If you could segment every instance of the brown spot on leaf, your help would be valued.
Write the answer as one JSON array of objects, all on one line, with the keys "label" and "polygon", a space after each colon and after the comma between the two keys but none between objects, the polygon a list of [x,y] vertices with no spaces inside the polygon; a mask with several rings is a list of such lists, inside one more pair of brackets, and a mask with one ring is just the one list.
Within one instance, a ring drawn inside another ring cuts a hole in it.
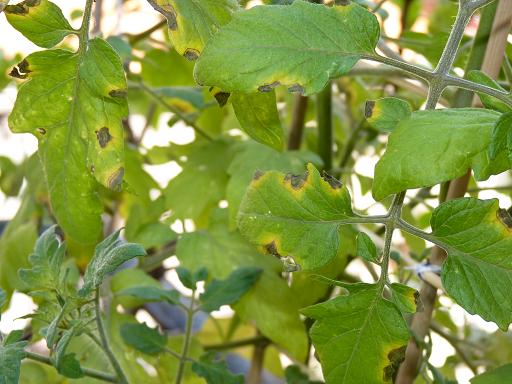
[{"label": "brown spot on leaf", "polygon": [[124,174],[124,167],[120,167],[117,171],[112,174],[108,179],[108,187],[113,190],[117,192],[119,192],[121,189],[122,182]]},{"label": "brown spot on leaf", "polygon": [[387,356],[390,364],[384,368],[383,377],[383,382],[392,382],[396,374],[401,363],[405,358],[406,345],[396,348],[390,351]]},{"label": "brown spot on leaf", "polygon": [[505,225],[510,231],[512,228],[512,216],[510,210],[500,209],[498,209],[497,213],[497,217],[503,225]]},{"label": "brown spot on leaf", "polygon": [[10,14],[14,14],[23,16],[28,14],[29,12],[29,8],[32,7],[38,6],[40,4],[41,0],[26,0],[22,2],[17,4],[5,6],[5,13]]},{"label": "brown spot on leaf", "polygon": [[111,90],[109,93],[110,96],[114,98],[126,98],[127,96],[127,90],[125,89],[114,89],[116,90]]},{"label": "brown spot on leaf", "polygon": [[292,187],[294,190],[298,190],[302,188],[306,182],[309,175],[309,172],[306,171],[303,175],[295,175],[290,173],[286,174],[286,175],[284,179],[285,182],[289,182]]},{"label": "brown spot on leaf", "polygon": [[419,291],[416,290],[414,293],[414,299],[416,306],[416,312],[423,312],[424,308],[423,304],[421,300]]},{"label": "brown spot on leaf", "polygon": [[343,185],[341,182],[334,177],[323,171],[322,174],[322,179],[328,183],[333,189],[338,189],[342,187]]},{"label": "brown spot on leaf", "polygon": [[183,56],[190,61],[194,61],[198,59],[199,57],[199,51],[195,50],[197,49],[187,48],[184,53]]},{"label": "brown spot on leaf", "polygon": [[369,118],[372,116],[374,107],[375,107],[375,101],[367,101],[365,105],[365,118]]},{"label": "brown spot on leaf", "polygon": [[303,87],[299,84],[295,84],[291,86],[288,89],[289,92],[296,93],[304,94],[305,91]]},{"label": "brown spot on leaf", "polygon": [[230,94],[231,93],[219,91],[221,92],[216,92],[214,95],[214,97],[219,105],[221,107],[225,106],[230,96]]},{"label": "brown spot on leaf", "polygon": [[275,241],[273,241],[269,243],[265,245],[264,244],[264,248],[267,253],[277,257],[281,257],[277,249],[277,246]]},{"label": "brown spot on leaf", "polygon": [[110,135],[109,130],[107,127],[103,127],[98,131],[96,131],[96,134],[98,142],[101,148],[105,148],[110,141],[112,140],[112,136]]},{"label": "brown spot on leaf", "polygon": [[43,128],[36,128],[36,131],[42,135],[46,134],[46,130]]},{"label": "brown spot on leaf", "polygon": [[12,77],[21,79],[25,79],[29,76],[27,75],[32,72],[29,68],[29,64],[27,60],[25,59],[24,59],[13,68],[9,74]]},{"label": "brown spot on leaf", "polygon": [[264,85],[259,86],[258,89],[261,92],[269,92],[273,90],[275,88],[280,85],[280,82],[278,81],[276,81],[270,84]]},{"label": "brown spot on leaf", "polygon": [[253,176],[253,180],[257,180],[261,178],[265,173],[265,172],[260,170],[256,170]]}]

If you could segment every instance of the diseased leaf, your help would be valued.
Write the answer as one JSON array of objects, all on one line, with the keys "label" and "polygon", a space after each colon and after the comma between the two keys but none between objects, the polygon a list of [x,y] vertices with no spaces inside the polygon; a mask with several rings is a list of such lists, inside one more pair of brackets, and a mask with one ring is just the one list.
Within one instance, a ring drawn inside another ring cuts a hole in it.
[{"label": "diseased leaf", "polygon": [[403,284],[397,283],[393,283],[390,285],[391,293],[391,300],[397,307],[400,311],[408,313],[415,313],[419,305],[419,292],[415,289]]},{"label": "diseased leaf", "polygon": [[200,357],[199,361],[193,362],[192,367],[193,372],[199,376],[204,378],[208,384],[244,384],[244,376],[239,374],[235,375],[229,371],[225,363],[221,361],[216,361],[216,356],[215,352],[210,352]]},{"label": "diseased leaf", "polygon": [[84,283],[79,292],[80,296],[84,297],[88,296],[91,292],[101,284],[106,275],[113,272],[125,262],[136,257],[146,256],[146,251],[141,245],[130,243],[126,243],[119,239],[121,229],[110,235],[97,245],[95,251],[94,255],[87,268],[84,275]]},{"label": "diseased leaf", "polygon": [[39,153],[46,179],[52,210],[65,233],[77,243],[92,245],[99,239],[101,231],[101,218],[102,206],[98,196],[98,182],[110,189],[119,191],[124,173],[123,160],[123,150],[124,146],[122,120],[127,115],[126,82],[121,61],[113,49],[102,39],[92,39],[86,48],[76,53],[59,49],[36,52],[30,55],[13,70],[17,76],[27,80],[20,87],[15,105],[9,117],[9,126],[14,133],[33,133],[39,139]]},{"label": "diseased leaf", "polygon": [[28,341],[22,341],[7,343],[4,340],[4,343],[0,343],[0,384],[18,384],[19,380],[21,362],[26,356],[24,348],[28,345]]},{"label": "diseased leaf", "polygon": [[200,307],[203,311],[210,312],[217,310],[223,305],[229,305],[237,302],[258,279],[263,271],[261,268],[251,267],[242,267],[235,270],[224,280],[214,280],[208,284],[204,292],[199,299],[201,303]]},{"label": "diseased leaf", "polygon": [[313,165],[308,164],[307,171],[304,175],[300,176],[272,171],[268,172],[257,172],[245,195],[239,210],[238,223],[241,233],[265,253],[281,257],[290,256],[304,270],[318,268],[326,264],[342,251],[340,225],[347,223],[355,216],[352,210],[349,192],[339,181],[326,174],[322,176]]},{"label": "diseased leaf", "polygon": [[121,326],[121,335],[125,343],[142,352],[148,354],[157,354],[165,351],[167,342],[167,337],[161,334],[158,330],[150,328],[145,324],[136,324],[126,323]]},{"label": "diseased leaf", "polygon": [[271,92],[263,93],[259,92],[255,93],[246,93],[236,92],[231,95],[231,100],[235,114],[243,131],[247,133],[254,140],[280,151],[282,150],[284,141],[283,130],[277,109],[275,92]]},{"label": "diseased leaf", "polygon": [[398,98],[391,97],[387,97],[372,101],[367,101],[365,108],[365,116],[371,127],[383,132],[392,132],[401,121],[407,118],[411,115],[412,111],[410,104],[407,102]]},{"label": "diseased leaf", "polygon": [[338,384],[381,383],[392,382],[393,375],[404,357],[409,334],[407,325],[401,314],[393,304],[382,297],[378,286],[369,284],[359,283],[355,285],[344,285],[348,293],[325,302],[305,308],[301,312],[316,321],[309,332],[321,363],[326,383]]},{"label": "diseased leaf", "polygon": [[6,17],[10,24],[27,38],[37,45],[44,48],[51,48],[61,41],[66,36],[77,32],[72,28],[59,7],[53,3],[47,0],[26,0],[13,5],[7,5],[4,10]]},{"label": "diseased leaf", "polygon": [[360,232],[357,236],[357,255],[370,262],[378,263],[377,249],[375,245],[369,236],[365,232]]},{"label": "diseased leaf", "polygon": [[390,135],[386,151],[376,165],[374,183],[372,192],[375,199],[380,200],[391,194],[398,193],[408,189],[430,186],[462,176],[469,168],[473,168],[476,180],[484,180],[492,174],[502,173],[509,165],[500,161],[490,162],[487,156],[487,149],[491,140],[491,132],[500,114],[494,111],[481,109],[460,108],[454,109],[416,111],[407,119],[402,121]]},{"label": "diseased leaf", "polygon": [[21,269],[18,273],[21,280],[31,292],[41,290],[59,290],[61,286],[61,267],[66,250],[66,244],[62,243],[57,233],[58,227],[53,225],[41,235],[36,242],[34,252],[30,255],[29,260],[32,266],[30,269]]},{"label": "diseased leaf", "polygon": [[[486,108],[495,110],[504,113],[511,112],[512,108],[502,101],[490,96],[483,93],[477,93],[482,103]],[[487,86],[496,89],[506,92],[496,81],[483,72],[477,70],[473,70],[466,75],[467,79]]]},{"label": "diseased leaf", "polygon": [[441,204],[434,212],[431,219],[432,235],[447,252],[448,256],[442,267],[441,277],[445,290],[454,300],[471,314],[477,314],[487,321],[493,321],[502,329],[506,330],[512,321],[512,302],[510,298],[512,294],[512,260],[510,256],[510,250],[512,246],[512,218],[509,212],[499,208],[498,200],[481,200],[470,198],[462,198]]},{"label": "diseased leaf", "polygon": [[377,20],[373,14],[357,4],[329,7],[298,0],[289,6],[258,6],[235,14],[232,21],[219,30],[207,44],[195,67],[195,77],[198,83],[204,85],[217,86],[228,92],[238,91],[248,93],[259,91],[268,91],[279,84],[287,85],[291,91],[299,91],[307,95],[321,91],[329,79],[338,77],[348,72],[362,56],[373,54],[380,32]]},{"label": "diseased leaf", "polygon": [[471,384],[504,384],[508,382],[512,376],[512,363],[504,365],[476,376],[470,379]]},{"label": "diseased leaf", "polygon": [[239,9],[238,1],[234,0],[147,0],[153,7],[167,18],[171,39],[174,46],[178,52],[189,60],[193,60],[197,59],[205,44],[216,31],[223,25],[230,21],[232,13]]}]

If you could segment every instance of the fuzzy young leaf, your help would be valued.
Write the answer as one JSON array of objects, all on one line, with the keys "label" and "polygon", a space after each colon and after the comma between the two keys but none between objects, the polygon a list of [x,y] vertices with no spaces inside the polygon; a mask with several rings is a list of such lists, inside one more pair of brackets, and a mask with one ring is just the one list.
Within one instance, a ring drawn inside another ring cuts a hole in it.
[{"label": "fuzzy young leaf", "polygon": [[512,260],[510,256],[510,250],[512,246],[512,218],[509,212],[499,208],[498,200],[481,200],[470,198],[462,198],[441,204],[434,212],[431,219],[432,235],[447,252],[448,256],[442,267],[442,277],[443,286],[448,294],[460,305],[470,313],[480,315],[483,319],[494,322],[501,328],[506,330],[512,321],[512,301],[508,298],[512,297]]},{"label": "fuzzy young leaf", "polygon": [[44,48],[51,48],[61,41],[65,36],[76,33],[70,25],[59,7],[53,3],[47,0],[27,0],[13,5],[8,5],[4,10],[7,19],[10,24],[27,38],[37,45]]},{"label": "fuzzy young leaf", "polygon": [[236,92],[232,94],[231,99],[234,111],[243,131],[247,133],[254,140],[266,145],[279,151],[283,149],[284,138],[283,137],[283,130],[277,108],[275,91],[264,93],[259,92],[253,93],[246,93]]},{"label": "fuzzy young leaf", "polygon": [[53,225],[41,235],[36,242],[34,252],[30,255],[29,260],[32,266],[30,269],[21,269],[18,273],[20,278],[30,291],[47,290],[59,290],[61,285],[60,277],[61,267],[66,250],[65,244],[61,242],[57,233],[58,227]]},{"label": "fuzzy young leaf", "polygon": [[416,313],[419,303],[419,292],[413,288],[403,284],[397,283],[393,283],[390,285],[391,293],[391,299],[400,311],[408,313]]},{"label": "fuzzy young leaf", "polygon": [[122,325],[120,332],[125,343],[139,351],[148,354],[157,354],[165,351],[167,342],[167,337],[161,334],[158,330],[150,328],[145,324],[135,324],[127,323]]},{"label": "fuzzy young leaf", "polygon": [[307,95],[321,91],[329,79],[338,77],[348,72],[362,56],[373,54],[378,40],[380,31],[377,19],[373,14],[357,4],[352,4],[330,8],[324,5],[312,4],[299,0],[288,6],[260,6],[236,13],[230,23],[220,29],[207,44],[195,67],[195,77],[199,84],[217,86],[228,92],[238,91],[247,93],[270,90],[278,84],[288,85],[291,91],[300,91]]},{"label": "fuzzy young leaf", "polygon": [[365,232],[360,232],[357,236],[357,255],[370,262],[378,263],[378,258],[377,249],[375,245],[369,236]]},{"label": "fuzzy young leaf", "polygon": [[192,365],[193,372],[206,380],[207,384],[244,384],[244,379],[243,375],[235,375],[229,371],[225,363],[220,361],[215,361],[215,352],[211,352],[200,357],[199,361],[195,361]]},{"label": "fuzzy young leaf", "polygon": [[403,100],[392,97],[386,97],[388,98],[383,98],[373,101],[367,101],[365,108],[365,116],[369,125],[380,131],[388,133],[393,131],[400,122],[401,121],[407,118],[411,115],[412,111],[410,104]]},{"label": "fuzzy young leaf", "polygon": [[238,1],[234,0],[203,0],[199,1],[181,0],[147,0],[153,7],[167,18],[171,39],[174,46],[178,52],[189,60],[193,60],[197,59],[205,44],[216,31],[223,25],[231,20],[232,13],[239,9]]},{"label": "fuzzy young leaf", "polygon": [[144,248],[137,244],[123,242],[120,238],[120,229],[106,238],[100,243],[96,247],[94,255],[85,272],[84,277],[84,283],[79,292],[80,296],[84,297],[88,296],[91,292],[101,284],[106,275],[113,272],[125,262],[136,257],[146,256],[146,252]]},{"label": "fuzzy young leaf", "polygon": [[207,312],[211,312],[217,310],[223,305],[229,305],[237,302],[258,279],[263,271],[261,268],[251,267],[241,267],[232,272],[225,280],[214,280],[209,284],[207,286],[204,293],[200,297],[200,309]]},{"label": "fuzzy young leaf", "polygon": [[241,233],[266,253],[282,257],[291,256],[300,267],[305,270],[318,268],[326,264],[339,254],[342,246],[339,226],[355,216],[352,210],[349,192],[340,182],[328,175],[321,176],[319,172],[313,165],[309,164],[305,175],[299,176],[272,171],[256,174],[246,193],[239,210],[238,223]]},{"label": "fuzzy young leaf", "polygon": [[14,75],[27,80],[20,87],[13,110],[9,117],[9,126],[14,133],[33,133],[39,139],[39,153],[46,179],[52,210],[65,233],[79,244],[92,245],[99,239],[102,225],[100,215],[103,208],[98,196],[98,182],[114,191],[120,189],[124,171],[124,146],[122,120],[127,114],[126,91],[126,82],[121,61],[114,50],[104,40],[94,39],[89,42],[87,49],[80,50],[76,53],[59,49],[36,52],[30,55],[13,70]]},{"label": "fuzzy young leaf", "polygon": [[[467,75],[467,79],[487,86],[496,89],[500,90],[505,92],[506,90],[501,87],[496,81],[483,72],[476,70],[472,70]],[[511,112],[512,108],[508,105],[503,102],[483,93],[478,93],[478,95],[483,104],[486,108],[496,110],[504,113]]]},{"label": "fuzzy young leaf", "polygon": [[24,349],[28,343],[27,341],[20,341],[9,343],[7,343],[8,338],[2,343],[0,343],[0,384],[18,384],[20,373],[21,362],[25,357],[26,354]]},{"label": "fuzzy young leaf", "polygon": [[459,177],[466,173],[469,167],[473,169],[478,180],[486,179],[492,174],[500,173],[508,168],[508,162],[504,163],[502,161],[490,162],[487,156],[487,149],[491,140],[491,131],[501,115],[497,112],[481,109],[460,108],[460,109],[428,110],[415,112],[407,119],[402,121],[390,135],[386,151],[377,164],[375,170],[373,194],[376,200],[381,200],[389,195],[401,192],[408,189],[430,186]]},{"label": "fuzzy young leaf", "polygon": [[352,286],[345,286],[349,294],[337,297],[326,302],[308,307],[301,311],[306,315],[316,321],[309,332],[321,362],[325,380],[327,384],[335,384],[339,383],[350,384],[391,382],[394,374],[403,358],[409,335],[407,324],[395,305],[383,298],[378,287],[374,285],[360,283]]}]

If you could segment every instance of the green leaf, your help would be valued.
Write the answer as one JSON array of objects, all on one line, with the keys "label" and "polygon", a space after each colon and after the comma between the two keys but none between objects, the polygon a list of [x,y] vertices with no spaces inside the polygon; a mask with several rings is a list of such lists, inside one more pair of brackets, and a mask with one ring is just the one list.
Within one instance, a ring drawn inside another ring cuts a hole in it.
[{"label": "green leaf", "polygon": [[113,272],[125,262],[136,257],[146,256],[146,252],[144,248],[137,244],[123,242],[119,237],[121,229],[110,235],[97,245],[95,251],[94,255],[85,272],[84,277],[84,283],[78,294],[83,297],[87,296],[96,288],[101,284],[106,275]]},{"label": "green leaf", "polygon": [[375,245],[369,236],[365,232],[360,232],[357,236],[357,255],[370,262],[378,263],[378,258],[377,249]]},{"label": "green leaf", "polygon": [[[143,290],[147,288],[152,289],[162,290],[160,282],[147,274],[141,268],[127,268],[120,271],[114,275],[110,281],[110,288],[118,303],[127,309],[138,308],[143,305],[145,301],[142,297],[138,297],[139,294],[144,295],[138,291]],[[134,290],[133,295],[130,295],[132,287]]]},{"label": "green leaf", "polygon": [[285,370],[285,375],[286,383],[289,384],[319,384],[323,383],[319,381],[310,381],[307,375],[302,372],[301,371],[299,367],[295,365],[289,365]]},{"label": "green leaf", "polygon": [[441,204],[434,212],[431,219],[432,235],[436,242],[447,251],[448,256],[442,267],[441,279],[446,292],[460,305],[470,313],[480,315],[483,319],[494,322],[502,329],[506,330],[512,321],[512,302],[508,299],[512,294],[512,261],[510,257],[510,250],[512,246],[512,218],[509,212],[499,208],[498,200],[481,200],[470,198],[462,198]]},{"label": "green leaf", "polygon": [[389,286],[391,290],[391,300],[397,307],[400,311],[408,313],[416,313],[417,309],[419,305],[419,292],[415,289],[403,284],[397,283],[393,283]]},{"label": "green leaf", "polygon": [[314,166],[309,164],[305,175],[299,176],[272,171],[268,172],[257,172],[245,195],[239,210],[238,223],[241,233],[266,253],[282,257],[291,256],[303,270],[318,268],[327,263],[339,254],[342,246],[341,242],[340,225],[354,217],[349,192],[340,182],[326,174],[322,176]]},{"label": "green leaf", "polygon": [[[466,75],[467,79],[481,84],[496,89],[506,92],[496,81],[483,72],[477,70],[473,70]],[[511,107],[505,103],[495,98],[483,93],[477,93],[482,103],[486,108],[495,110],[504,113],[511,112]]]},{"label": "green leaf", "polygon": [[10,24],[27,38],[37,45],[44,48],[51,48],[61,41],[65,36],[77,33],[70,25],[59,7],[50,1],[44,0],[26,0],[18,4],[6,6],[4,11]]},{"label": "green leaf", "polygon": [[411,115],[412,111],[410,104],[403,100],[392,97],[386,97],[388,98],[383,98],[373,101],[367,101],[365,108],[365,116],[370,126],[382,132],[392,132],[401,121],[407,118]]},{"label": "green leaf", "polygon": [[10,196],[14,197],[18,196],[20,190],[22,185],[24,173],[24,164],[17,165],[9,158],[4,156],[0,156],[0,189],[6,196]]},{"label": "green leaf", "polygon": [[60,362],[59,369],[58,367],[58,372],[65,377],[75,379],[79,378],[84,377],[84,373],[81,367],[80,363],[77,359],[75,353],[71,353],[64,356]]},{"label": "green leaf", "polygon": [[176,290],[171,291],[162,289],[157,287],[149,286],[135,286],[133,287],[127,288],[118,292],[116,296],[132,296],[147,302],[156,302],[165,301],[171,304],[179,304],[180,295],[178,291]]},{"label": "green leaf", "polygon": [[242,267],[235,270],[224,280],[214,280],[210,283],[207,286],[204,293],[199,297],[201,304],[200,309],[207,312],[211,312],[217,310],[223,305],[229,305],[238,301],[252,286],[260,277],[260,276],[263,271],[261,268],[251,267]]},{"label": "green leaf", "polygon": [[158,330],[150,328],[145,324],[136,324],[126,323],[121,326],[121,335],[125,343],[141,352],[148,354],[157,354],[166,351],[167,337],[164,335],[160,334]]},{"label": "green leaf", "polygon": [[73,337],[77,336],[82,325],[83,324],[78,323],[73,326],[65,331],[57,344],[55,351],[55,365],[60,373],[66,377],[71,378],[79,378],[85,376],[81,368],[79,361],[75,357],[75,353],[66,354],[66,351]]},{"label": "green leaf", "polygon": [[220,361],[215,361],[215,352],[210,352],[200,357],[199,361],[193,362],[192,367],[193,372],[199,376],[204,378],[208,384],[244,384],[244,378],[242,374],[235,375],[229,371],[225,363]]},{"label": "green leaf", "polygon": [[282,151],[284,142],[283,131],[277,108],[275,91],[264,93],[259,92],[253,93],[246,93],[236,92],[231,95],[231,99],[234,111],[243,131],[247,133],[254,140],[277,150]]},{"label": "green leaf", "polygon": [[59,291],[61,287],[61,268],[66,250],[66,244],[62,243],[57,233],[58,227],[53,225],[41,235],[36,242],[34,252],[30,255],[29,260],[32,266],[30,269],[21,269],[18,273],[20,278],[26,286],[29,291],[47,290],[51,291],[55,290]]},{"label": "green leaf", "polygon": [[28,345],[28,341],[22,341],[6,344],[4,340],[4,343],[0,344],[0,384],[18,384],[19,380],[21,362],[26,356],[24,348]]},{"label": "green leaf", "polygon": [[178,52],[189,60],[193,60],[197,59],[205,44],[216,31],[223,25],[230,21],[232,13],[239,9],[238,1],[234,0],[203,0],[199,1],[181,0],[147,0],[153,7],[167,18],[171,39],[174,46]]},{"label": "green leaf", "polygon": [[362,56],[373,54],[380,32],[378,22],[374,15],[357,4],[329,7],[297,0],[291,6],[260,6],[236,13],[230,23],[220,29],[207,44],[195,67],[195,77],[198,83],[204,85],[217,86],[228,92],[238,91],[248,93],[259,91],[267,91],[279,84],[288,85],[291,91],[300,91],[307,95],[321,91],[329,79],[338,77],[348,72]]},{"label": "green leaf", "polygon": [[504,365],[474,377],[470,380],[471,384],[503,384],[508,382],[512,376],[512,363]]},{"label": "green leaf", "polygon": [[469,168],[474,168],[475,176],[478,180],[486,179],[491,174],[499,173],[509,167],[498,162],[494,166],[488,165],[487,151],[491,138],[491,133],[494,125],[501,115],[497,112],[481,109],[462,108],[424,111],[414,112],[411,117],[401,122],[389,137],[388,145],[384,154],[376,165],[373,191],[373,195],[376,200],[381,200],[389,195],[401,192],[408,189],[430,186],[459,177],[465,174]]},{"label": "green leaf", "polygon": [[193,277],[192,273],[186,268],[180,266],[175,269],[176,272],[181,283],[187,288],[195,291],[197,282],[196,281]]},{"label": "green leaf", "polygon": [[79,244],[94,244],[101,237],[101,215],[103,208],[98,196],[98,182],[114,191],[120,189],[124,172],[123,161],[124,146],[122,120],[127,115],[126,82],[121,61],[113,49],[102,39],[94,39],[89,42],[87,49],[80,50],[76,53],[59,49],[35,52],[20,63],[16,69],[17,76],[28,80],[19,88],[17,99],[9,119],[9,126],[14,133],[33,133],[39,139],[39,153],[49,191],[52,210],[65,233]]},{"label": "green leaf", "polygon": [[2,310],[4,306],[7,302],[7,295],[5,291],[1,288],[0,289],[0,319],[1,321],[1,316]]},{"label": "green leaf", "polygon": [[335,384],[339,383],[350,384],[391,382],[394,373],[403,359],[407,342],[409,338],[408,327],[395,305],[384,299],[378,286],[360,283],[352,286],[346,286],[348,293],[323,303],[311,306],[301,310],[306,315],[316,321],[309,332],[319,357],[326,382]]},{"label": "green leaf", "polygon": [[509,163],[512,164],[512,113],[510,112],[502,115],[496,123],[492,131],[492,135],[490,145],[488,150],[489,156],[491,160],[496,160],[500,154],[504,152],[508,154]]}]

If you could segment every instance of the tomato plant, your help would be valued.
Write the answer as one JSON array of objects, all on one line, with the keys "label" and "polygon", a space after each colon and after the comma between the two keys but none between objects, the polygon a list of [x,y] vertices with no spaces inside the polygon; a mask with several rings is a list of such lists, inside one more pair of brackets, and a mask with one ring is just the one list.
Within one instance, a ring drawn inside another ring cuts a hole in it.
[{"label": "tomato plant", "polygon": [[[387,2],[272,0],[256,3],[240,0],[147,0],[162,20],[146,31],[102,36],[102,1],[87,0],[77,16],[82,24],[77,29],[57,5],[47,0],[26,0],[16,3],[2,0],[0,8],[11,27],[42,49],[16,61],[0,55],[0,68],[10,75],[0,85],[17,89],[16,99],[7,119],[11,133],[31,133],[38,141],[38,151],[19,164],[7,157],[0,157],[0,188],[4,195],[20,198],[20,209],[4,226],[0,242],[0,307],[17,306],[15,291],[29,295],[38,309],[26,313],[27,327],[0,335],[0,384],[43,382],[206,383],[345,383],[450,383],[464,366],[477,384],[512,381],[511,356],[499,355],[498,339],[510,351],[509,327],[512,320],[512,214],[495,199],[478,199],[479,183],[499,174],[507,176],[512,163],[512,68],[507,40],[512,10],[508,0],[440,1],[435,11],[429,10],[429,31],[423,34],[412,27],[420,18],[421,0],[390,1],[401,13],[397,38],[386,35]],[[165,118],[168,130],[192,130],[194,139],[186,144],[145,145],[144,137]],[[500,327],[493,335],[481,336],[474,322],[454,321],[453,310],[462,309]],[[454,346],[443,367],[432,364],[433,332]],[[151,167],[160,166],[169,174],[173,163],[181,171],[162,187],[150,173]],[[359,164],[370,153],[377,159],[372,178],[359,172]],[[359,204],[369,190],[381,212]],[[137,131],[133,124],[143,115],[144,125]],[[280,355],[290,361],[283,370]],[[470,22],[476,31],[466,34]]]}]

